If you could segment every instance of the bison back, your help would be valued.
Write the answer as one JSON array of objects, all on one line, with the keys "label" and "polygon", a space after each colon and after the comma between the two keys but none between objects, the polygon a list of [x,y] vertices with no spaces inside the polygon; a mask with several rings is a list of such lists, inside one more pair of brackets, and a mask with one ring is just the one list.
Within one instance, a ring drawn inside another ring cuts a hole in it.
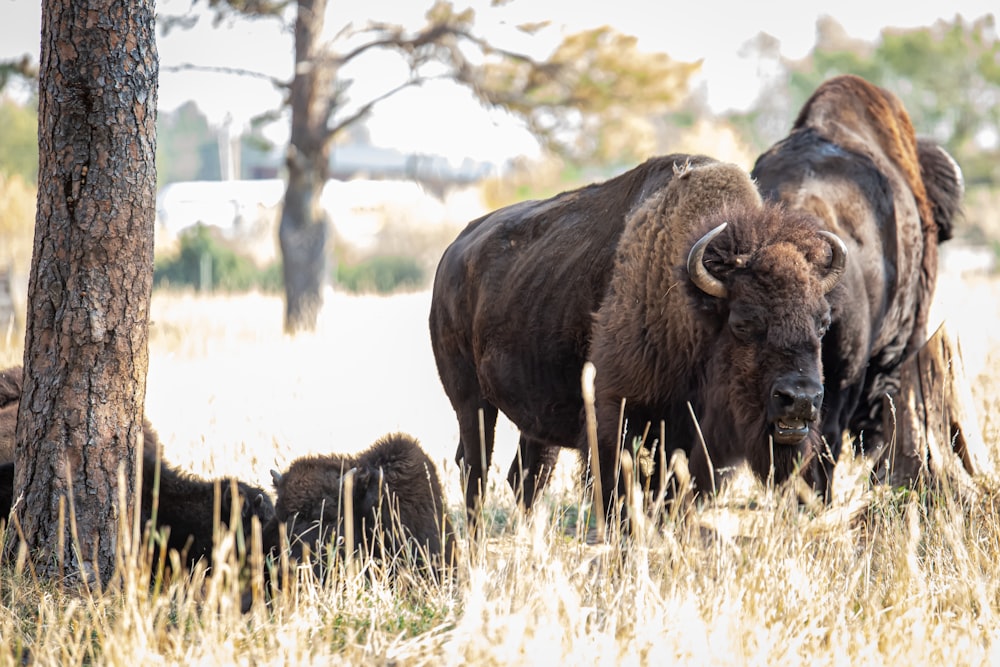
[{"label": "bison back", "polygon": [[711,158],[676,154],[653,159],[613,179],[561,194],[546,200],[522,202],[493,212],[471,223],[444,252],[435,275],[430,316],[431,343],[444,388],[456,410],[473,396],[483,397],[506,414],[525,434],[553,445],[573,445],[579,430],[581,409],[580,374],[589,344],[593,316],[607,290],[616,249],[629,212],[672,180],[676,166],[711,162]]}]

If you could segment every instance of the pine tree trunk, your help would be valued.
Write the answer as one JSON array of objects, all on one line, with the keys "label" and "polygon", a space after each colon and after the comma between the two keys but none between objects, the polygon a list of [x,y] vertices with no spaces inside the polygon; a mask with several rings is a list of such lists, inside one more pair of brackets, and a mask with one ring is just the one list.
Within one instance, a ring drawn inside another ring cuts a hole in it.
[{"label": "pine tree trunk", "polygon": [[[24,380],[16,433],[15,488],[17,529],[6,534],[22,536],[40,575],[69,583],[107,581],[113,572],[122,529],[131,527],[135,456],[141,440],[148,354],[148,320],[152,278],[155,195],[155,127],[158,71],[153,0],[43,0],[39,92],[39,187],[33,255],[28,291]],[[119,467],[124,470],[124,489],[119,485]],[[12,538],[7,546],[9,556],[17,546]]]},{"label": "pine tree trunk", "polygon": [[285,332],[314,331],[323,300],[322,290],[327,278],[327,246],[329,234],[329,221],[320,204],[320,198],[329,174],[330,145],[332,136],[327,126],[336,97],[333,89],[335,70],[330,64],[321,62],[321,37],[327,0],[299,0],[295,29],[296,68],[290,91],[290,104],[292,115],[290,142],[287,156],[288,182],[279,225],[279,239],[282,256],[286,298]]}]

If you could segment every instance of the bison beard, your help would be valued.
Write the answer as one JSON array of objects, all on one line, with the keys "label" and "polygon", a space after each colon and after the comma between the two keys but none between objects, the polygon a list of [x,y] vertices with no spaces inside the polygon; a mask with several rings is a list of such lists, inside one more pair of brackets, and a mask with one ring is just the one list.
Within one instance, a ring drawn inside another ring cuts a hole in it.
[{"label": "bison beard", "polygon": [[926,341],[927,315],[936,282],[938,242],[950,238],[954,217],[959,213],[963,187],[961,171],[953,159],[931,140],[917,140],[905,109],[893,94],[854,76],[837,76],[821,85],[803,107],[789,135],[758,157],[752,173],[764,198],[816,216],[823,228],[836,232],[847,243],[849,259],[842,284],[831,293],[832,324],[823,344],[825,391],[822,432],[826,443],[815,472],[818,486],[828,499],[831,494],[834,467],[839,456],[845,431],[855,438],[856,447],[875,454],[884,443],[882,409],[884,397],[896,393],[900,364]]},{"label": "bison beard", "polygon": [[[214,507],[216,487],[221,495],[219,520],[224,526],[232,520],[234,483],[239,497],[237,516],[245,541],[249,543],[252,519],[256,517],[263,525],[273,516],[273,505],[264,490],[233,479],[203,480],[184,473],[160,458],[158,450],[158,437],[148,420],[143,420],[143,479],[141,493],[140,522],[145,527],[152,520],[155,471],[159,464],[159,479],[156,527],[148,526],[152,530],[165,530],[167,537],[166,548],[180,553],[185,564],[192,565],[202,558],[211,567],[215,521]],[[13,506],[14,473],[14,442],[17,410],[22,384],[22,367],[11,367],[0,372],[0,482],[0,519],[6,520]],[[161,553],[158,545],[154,553]]]},{"label": "bison beard", "polygon": [[[322,578],[333,557],[330,547],[344,549],[346,515],[344,499],[345,476],[353,470],[352,523],[355,539],[352,551],[371,554],[375,562],[395,573],[400,566],[410,566],[422,574],[435,578],[446,576],[455,564],[455,542],[453,530],[444,508],[444,498],[434,464],[410,435],[395,433],[383,437],[366,450],[354,455],[332,455],[304,457],[293,462],[284,474],[272,471],[277,497],[274,517],[263,529],[263,550],[276,563],[280,549],[287,548],[292,561],[301,562],[309,552],[317,577]],[[287,544],[281,540],[282,528],[287,535]],[[271,579],[271,567],[265,572],[265,579]]]}]

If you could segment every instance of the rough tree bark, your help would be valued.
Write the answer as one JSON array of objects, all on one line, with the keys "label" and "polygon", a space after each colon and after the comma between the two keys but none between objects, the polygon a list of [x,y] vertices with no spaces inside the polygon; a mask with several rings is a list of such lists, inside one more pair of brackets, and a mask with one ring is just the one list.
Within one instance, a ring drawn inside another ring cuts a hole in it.
[{"label": "rough tree bark", "polygon": [[329,176],[329,159],[333,134],[327,125],[337,97],[332,91],[336,74],[335,68],[322,64],[322,46],[320,42],[326,10],[326,0],[299,0],[295,28],[295,73],[290,88],[290,106],[292,113],[291,134],[286,160],[288,179],[279,227],[279,239],[283,262],[283,273],[286,296],[285,332],[314,331],[323,299],[322,290],[326,280],[329,219],[319,203],[323,188]]},{"label": "rough tree bark", "polygon": [[[158,71],[153,0],[43,0],[39,92],[39,186],[33,254],[29,284],[24,363],[25,377],[16,433],[15,528],[7,533],[24,541],[40,575],[70,583],[107,581],[113,572],[122,527],[130,527],[134,461],[141,439],[148,356],[148,311],[152,283],[155,182],[155,125]],[[119,488],[119,465],[124,467],[125,490]],[[9,540],[8,555],[17,548],[17,539]]]},{"label": "rough tree bark", "polygon": [[911,486],[925,483],[948,484],[964,494],[975,494],[974,477],[992,472],[989,451],[983,439],[972,396],[965,373],[960,349],[943,324],[916,353],[906,360],[901,368],[899,391],[893,399],[886,398],[884,432],[891,435],[889,445],[879,466],[880,475],[893,486]]}]

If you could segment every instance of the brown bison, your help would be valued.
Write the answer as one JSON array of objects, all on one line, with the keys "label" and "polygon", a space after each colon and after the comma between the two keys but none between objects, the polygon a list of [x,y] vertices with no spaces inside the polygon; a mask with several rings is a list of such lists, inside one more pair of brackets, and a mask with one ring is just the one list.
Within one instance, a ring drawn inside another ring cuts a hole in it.
[{"label": "brown bison", "polygon": [[0,370],[0,462],[14,461],[14,435],[18,409],[23,381],[22,370],[20,365]]},{"label": "brown bison", "polygon": [[455,541],[452,526],[445,511],[442,490],[434,464],[411,435],[396,433],[383,436],[368,449],[357,454],[310,456],[295,460],[283,474],[272,471],[277,496],[274,517],[263,528],[263,552],[274,557],[282,546],[281,529],[284,525],[290,557],[300,562],[308,549],[318,576],[322,575],[332,554],[328,547],[344,548],[346,515],[345,480],[353,472],[352,521],[354,540],[353,550],[370,554],[391,571],[404,562],[433,577],[444,575],[455,563]]},{"label": "brown bison", "polygon": [[948,240],[963,194],[962,173],[953,159],[931,140],[917,140],[905,109],[894,95],[855,76],[840,76],[823,83],[803,106],[789,135],[759,157],[751,173],[765,199],[785,204],[785,208],[817,217],[822,227],[842,237],[848,249],[848,262],[842,283],[830,293],[831,326],[824,339],[822,356],[825,375],[822,434],[826,442],[817,472],[819,487],[828,495],[845,430],[858,438],[858,446],[869,452],[882,444],[882,397],[897,390],[899,364],[925,342],[928,311],[936,282],[938,242]]},{"label": "brown bison", "polygon": [[[618,431],[620,403],[625,400],[626,443],[642,433],[647,423],[664,424],[667,452],[680,448],[689,454],[698,488],[713,489],[714,471],[746,458],[758,476],[782,479],[819,443],[818,420],[823,394],[819,344],[831,317],[826,295],[836,286],[846,261],[844,245],[836,236],[821,231],[814,217],[763,202],[746,171],[702,156],[672,155],[653,159],[618,177],[546,200],[514,204],[471,223],[444,253],[436,274],[430,316],[432,344],[442,382],[458,416],[461,440],[457,457],[467,472],[466,507],[473,521],[492,450],[495,420],[500,409],[519,427],[523,470],[514,470],[529,508],[533,497],[524,478],[545,473],[538,465],[557,446],[584,448],[580,376],[585,359],[596,365],[596,410],[604,507],[610,510],[618,482],[618,460],[623,436]],[[690,403],[708,448],[697,446],[696,425],[689,414]],[[480,410],[483,416],[486,459],[480,455]]]},{"label": "brown bison", "polygon": [[[271,500],[263,490],[234,479],[204,480],[185,473],[160,458],[158,452],[158,437],[148,420],[144,420],[143,469],[140,515],[144,527],[152,520],[156,469],[159,462],[159,480],[155,529],[165,529],[167,533],[167,549],[179,551],[187,563],[192,564],[203,558],[211,565],[215,516],[214,509],[215,493],[218,486],[221,506],[219,518],[224,525],[231,520],[233,505],[232,487],[235,482],[239,500],[238,515],[245,538],[249,541],[252,517],[256,516],[262,524],[271,519],[274,512]],[[1,408],[12,412],[14,419],[4,420],[0,414],[0,461],[0,517],[7,519],[13,503],[14,475],[14,444],[17,407],[21,391],[22,373],[20,366],[0,371],[0,398],[13,395],[16,399]]]}]

